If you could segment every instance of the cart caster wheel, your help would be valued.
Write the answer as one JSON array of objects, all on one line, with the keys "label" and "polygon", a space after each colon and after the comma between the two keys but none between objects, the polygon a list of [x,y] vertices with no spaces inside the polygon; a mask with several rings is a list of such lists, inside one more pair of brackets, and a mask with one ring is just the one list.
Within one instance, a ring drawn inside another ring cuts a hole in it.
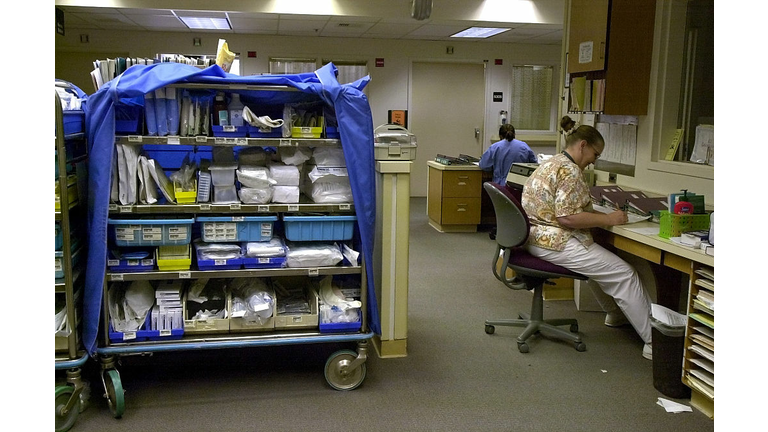
[{"label": "cart caster wheel", "polygon": [[574,333],[578,333],[578,324],[571,324],[570,327],[570,332]]},{"label": "cart caster wheel", "polygon": [[583,342],[579,342],[574,344],[577,351],[582,352],[586,351],[586,346]]},{"label": "cart caster wheel", "polygon": [[325,365],[324,373],[326,380],[330,386],[336,390],[352,390],[358,387],[363,381],[366,375],[366,364],[364,363],[354,370],[349,370],[348,365],[357,358],[357,353],[350,350],[342,350],[336,352],[330,356]]},{"label": "cart caster wheel", "polygon": [[485,333],[490,334],[494,334],[495,330],[495,327],[492,325],[486,325],[485,328]]},{"label": "cart caster wheel", "polygon": [[529,347],[527,343],[522,342],[518,342],[518,348],[520,353],[528,353],[529,351]]},{"label": "cart caster wheel", "polygon": [[118,371],[114,369],[111,369],[104,372],[105,397],[107,398],[110,411],[112,412],[114,418],[119,418],[123,415],[125,407],[124,400],[124,393]]},{"label": "cart caster wheel", "polygon": [[61,432],[68,431],[74,424],[79,414],[79,403],[67,412],[62,414],[62,411],[70,400],[74,392],[74,388],[70,386],[58,386],[55,390],[55,432]]}]

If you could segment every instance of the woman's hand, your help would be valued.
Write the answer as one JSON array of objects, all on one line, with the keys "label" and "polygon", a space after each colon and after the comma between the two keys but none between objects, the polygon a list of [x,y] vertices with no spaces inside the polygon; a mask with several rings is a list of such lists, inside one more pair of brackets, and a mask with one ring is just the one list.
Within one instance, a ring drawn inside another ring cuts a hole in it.
[{"label": "woman's hand", "polygon": [[628,217],[625,211],[617,210],[613,212],[608,214],[607,214],[609,222],[608,226],[621,225],[627,223]]}]

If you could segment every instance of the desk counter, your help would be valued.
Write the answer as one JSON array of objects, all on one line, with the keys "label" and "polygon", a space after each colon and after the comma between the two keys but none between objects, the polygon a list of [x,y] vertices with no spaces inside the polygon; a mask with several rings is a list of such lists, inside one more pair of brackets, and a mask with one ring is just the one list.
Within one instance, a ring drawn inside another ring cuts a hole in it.
[{"label": "desk counter", "polygon": [[[709,327],[714,335],[714,310],[703,310],[696,306],[698,292],[704,287],[714,292],[714,256],[708,255],[700,249],[686,247],[660,237],[656,234],[643,234],[635,231],[644,228],[658,228],[658,224],[646,222],[592,230],[596,242],[606,247],[612,247],[641,258],[650,262],[657,288],[657,303],[677,311],[683,309],[688,316],[685,335],[681,381],[691,389],[691,405],[698,409],[710,417],[714,419],[714,388],[701,383],[696,374],[702,359],[701,353],[709,350],[714,357],[714,336],[710,347],[702,342],[699,328],[703,326]],[[683,275],[688,277],[688,287],[685,306],[681,308],[679,303]],[[700,283],[701,276],[699,270],[712,275],[709,282]],[[709,317],[705,319],[696,318],[695,315]]]}]

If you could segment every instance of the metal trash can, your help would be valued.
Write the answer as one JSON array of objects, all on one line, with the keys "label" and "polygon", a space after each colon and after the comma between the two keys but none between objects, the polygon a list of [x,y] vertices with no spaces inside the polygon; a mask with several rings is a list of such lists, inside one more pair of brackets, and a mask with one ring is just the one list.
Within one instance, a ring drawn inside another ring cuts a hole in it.
[{"label": "metal trash can", "polygon": [[653,383],[656,389],[668,397],[682,399],[691,398],[691,389],[682,383],[682,373],[684,345],[685,326],[671,326],[660,321],[651,316],[652,333]]}]

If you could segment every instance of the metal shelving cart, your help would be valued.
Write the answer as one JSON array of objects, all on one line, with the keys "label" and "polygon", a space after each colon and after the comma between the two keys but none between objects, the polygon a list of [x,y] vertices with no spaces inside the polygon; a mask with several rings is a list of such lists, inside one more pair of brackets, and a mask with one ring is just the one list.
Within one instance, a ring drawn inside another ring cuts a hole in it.
[{"label": "metal shelving cart", "polygon": [[84,267],[86,248],[81,224],[85,219],[85,206],[79,198],[84,192],[82,178],[86,172],[82,168],[87,159],[86,139],[84,131],[85,115],[82,110],[63,110],[59,89],[77,96],[83,96],[73,85],[57,79],[55,97],[55,134],[57,195],[55,215],[56,233],[56,262],[55,289],[57,317],[62,314],[60,327],[55,334],[55,369],[66,373],[66,381],[56,385],[55,393],[55,424],[57,432],[69,430],[74,424],[79,413],[86,408],[89,395],[89,385],[81,377],[81,368],[89,357],[82,345],[80,336]]},{"label": "metal shelving cart", "polygon": [[[379,325],[371,279],[372,220],[367,217],[360,223],[361,210],[375,216],[370,206],[376,206],[371,182],[356,193],[354,202],[330,203],[316,203],[303,195],[298,203],[287,204],[271,203],[261,204],[198,202],[179,204],[107,204],[103,214],[109,218],[140,219],[174,215],[180,217],[223,215],[235,219],[249,215],[276,215],[301,213],[345,215],[359,215],[355,227],[355,242],[359,243],[362,261],[333,266],[229,269],[225,270],[198,270],[193,259],[191,267],[180,270],[110,271],[103,269],[100,288],[95,277],[89,283],[89,295],[100,298],[97,342],[92,345],[92,352],[100,358],[105,393],[112,415],[117,418],[122,416],[125,408],[124,391],[117,365],[120,356],[145,353],[327,343],[356,343],[357,350],[341,350],[333,353],[325,364],[324,377],[331,388],[338,390],[354,390],[365,380],[368,342],[374,335]],[[258,331],[243,330],[185,333],[178,335],[166,330],[149,339],[137,338],[134,332],[124,333],[120,339],[111,338],[108,302],[110,284],[138,281],[187,281],[220,279],[233,280],[244,278],[305,278],[309,281],[329,276],[359,277],[360,285],[361,318],[359,328],[340,332],[329,332],[317,327],[294,328],[289,326]],[[94,145],[93,149],[103,149],[108,145],[151,145],[156,147],[191,146],[196,152],[198,148],[247,147],[343,147],[340,138],[267,138],[207,136],[148,136],[139,132],[114,136]],[[200,91],[222,91],[261,96],[271,100],[276,92],[292,92],[287,100],[308,99],[327,103],[323,94],[312,93],[301,85],[258,84],[258,81],[272,78],[259,77],[242,80],[230,79],[202,82],[188,78],[183,82],[163,83],[170,87]],[[359,144],[371,146],[362,150],[364,161],[358,168],[373,180],[373,134],[369,116],[368,123],[360,126],[366,141]],[[93,179],[92,184],[110,184],[102,179]],[[184,69],[185,65],[169,65],[161,67]],[[297,98],[296,91],[308,93]],[[370,174],[365,168],[369,163],[370,158]],[[365,191],[366,198],[357,199]],[[317,89],[324,87],[317,81]],[[308,77],[301,77],[302,84]]]}]

